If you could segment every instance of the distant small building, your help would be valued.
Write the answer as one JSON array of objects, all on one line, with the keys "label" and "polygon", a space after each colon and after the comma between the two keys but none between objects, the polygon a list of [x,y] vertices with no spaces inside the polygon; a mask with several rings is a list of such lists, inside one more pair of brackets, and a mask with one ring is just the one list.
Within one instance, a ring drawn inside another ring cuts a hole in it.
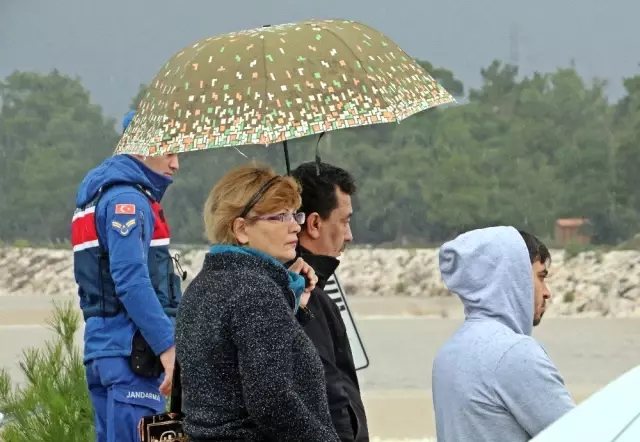
[{"label": "distant small building", "polygon": [[589,244],[591,241],[591,235],[589,231],[590,224],[588,219],[584,218],[561,218],[556,220],[555,231],[555,241],[557,245],[565,245],[570,242],[578,244]]}]

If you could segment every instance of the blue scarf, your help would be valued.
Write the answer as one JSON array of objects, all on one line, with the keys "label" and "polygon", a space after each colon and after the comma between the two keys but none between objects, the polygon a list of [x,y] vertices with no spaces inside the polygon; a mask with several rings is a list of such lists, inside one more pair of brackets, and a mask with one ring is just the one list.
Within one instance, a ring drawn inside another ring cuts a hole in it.
[{"label": "blue scarf", "polygon": [[243,246],[225,245],[213,245],[210,249],[210,253],[215,254],[232,252],[245,254],[260,258],[272,262],[286,270],[287,270],[289,281],[289,286],[295,295],[294,315],[298,311],[301,297],[304,291],[306,284],[304,277],[297,273],[290,271],[284,267],[284,265],[270,255],[253,248]]}]

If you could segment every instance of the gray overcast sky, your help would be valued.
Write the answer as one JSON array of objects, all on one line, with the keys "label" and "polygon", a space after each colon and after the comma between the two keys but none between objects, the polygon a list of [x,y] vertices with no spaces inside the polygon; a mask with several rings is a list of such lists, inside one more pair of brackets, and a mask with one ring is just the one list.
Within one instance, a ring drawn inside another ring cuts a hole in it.
[{"label": "gray overcast sky", "polygon": [[0,0],[0,76],[4,77],[14,70],[33,70],[43,72],[56,68],[67,74],[79,75],[97,103],[113,116],[122,115],[141,82],[148,82],[167,59],[179,49],[203,37],[241,29],[313,18],[346,18],[364,22],[382,31],[412,55],[453,70],[467,87],[479,85],[479,70],[496,58],[508,61],[510,52],[509,35],[512,28],[518,28],[519,60],[522,72],[526,74],[535,70],[548,71],[568,64],[574,59],[579,72],[589,79],[596,76],[609,80],[609,96],[617,99],[623,92],[621,78],[640,72],[637,45],[640,28],[637,23],[640,12],[640,2],[632,0],[449,0],[438,2],[431,0],[319,0],[208,0],[169,1],[165,0]]}]

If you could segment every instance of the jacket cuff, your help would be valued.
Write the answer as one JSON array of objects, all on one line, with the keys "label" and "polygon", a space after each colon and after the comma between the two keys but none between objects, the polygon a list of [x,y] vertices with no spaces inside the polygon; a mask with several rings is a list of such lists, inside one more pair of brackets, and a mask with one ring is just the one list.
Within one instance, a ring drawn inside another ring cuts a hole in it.
[{"label": "jacket cuff", "polygon": [[304,325],[314,319],[314,316],[312,312],[306,307],[300,307],[296,313],[296,317],[298,321],[301,325]]}]

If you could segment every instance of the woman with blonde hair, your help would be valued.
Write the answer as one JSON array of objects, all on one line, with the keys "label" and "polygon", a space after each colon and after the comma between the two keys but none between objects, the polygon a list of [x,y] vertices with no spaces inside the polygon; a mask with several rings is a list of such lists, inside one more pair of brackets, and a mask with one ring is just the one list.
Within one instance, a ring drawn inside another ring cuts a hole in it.
[{"label": "woman with blonde hair", "polygon": [[212,189],[204,207],[204,219],[207,235],[212,246],[199,273],[184,293],[177,315],[176,336],[177,357],[182,371],[184,429],[193,442],[217,440],[335,442],[339,441],[331,420],[326,395],[323,366],[315,349],[299,323],[310,319],[304,307],[317,278],[310,267],[299,259],[288,270],[283,264],[296,258],[297,233],[306,216],[296,211],[301,206],[300,186],[293,178],[280,176],[268,167],[246,165],[229,172]]}]

